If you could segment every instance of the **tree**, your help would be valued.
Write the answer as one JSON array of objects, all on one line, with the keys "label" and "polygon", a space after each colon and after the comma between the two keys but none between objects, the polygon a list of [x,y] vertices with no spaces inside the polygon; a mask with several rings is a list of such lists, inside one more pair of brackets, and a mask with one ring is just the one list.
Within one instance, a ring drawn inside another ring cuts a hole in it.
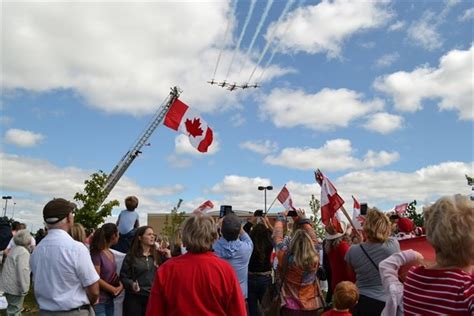
[{"label": "tree", "polygon": [[325,230],[323,224],[322,226],[322,222],[319,210],[320,210],[320,201],[313,195],[311,195],[311,200],[309,201],[309,205],[311,210],[313,214],[312,223],[312,225],[318,238],[323,239],[325,235]]},{"label": "tree", "polygon": [[179,198],[178,204],[171,210],[170,215],[166,215],[165,219],[164,226],[162,230],[163,235],[167,236],[172,243],[175,243],[177,239],[177,235],[181,225],[184,222],[185,218],[185,212],[178,212],[178,210],[183,200]]},{"label": "tree", "polygon": [[84,182],[85,186],[83,193],[79,192],[74,195],[74,199],[81,207],[76,210],[75,218],[75,222],[83,225],[87,229],[94,229],[104,222],[105,218],[111,215],[112,209],[115,206],[119,206],[119,201],[115,200],[110,201],[101,205],[101,202],[105,199],[107,195],[103,190],[105,184],[107,179],[107,175],[103,171],[99,170],[99,172],[93,173],[90,178]]}]

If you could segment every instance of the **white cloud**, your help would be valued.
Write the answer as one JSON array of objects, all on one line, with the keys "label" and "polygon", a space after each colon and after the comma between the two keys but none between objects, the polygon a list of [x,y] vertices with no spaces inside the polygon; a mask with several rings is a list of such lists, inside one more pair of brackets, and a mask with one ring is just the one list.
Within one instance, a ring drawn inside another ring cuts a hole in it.
[{"label": "white cloud", "polygon": [[[146,2],[73,3],[59,2],[42,3],[36,2],[7,2],[3,4],[2,69],[2,86],[7,90],[16,88],[40,92],[44,92],[56,89],[72,89],[92,106],[108,112],[123,112],[137,115],[148,114],[156,111],[157,103],[164,99],[169,91],[169,87],[176,84],[183,89],[182,100],[202,112],[216,111],[237,106],[240,93],[229,94],[226,90],[206,83],[213,72],[224,35],[224,27],[215,27],[227,24],[226,17],[231,5],[231,1],[193,2],[189,1],[181,2],[150,1]],[[246,67],[239,76],[232,77],[235,71],[231,72],[230,80],[241,82],[256,65],[250,60],[245,60]],[[266,70],[265,80],[287,72],[273,65]],[[234,65],[239,70],[246,57],[244,53],[238,52]],[[222,62],[215,79],[221,78],[227,70]],[[223,53],[223,60],[232,53],[227,48]]]},{"label": "white cloud", "polygon": [[420,46],[430,51],[432,51],[441,47],[443,43],[443,40],[437,29],[439,25],[439,18],[435,13],[431,11],[426,11],[423,15],[419,20],[413,23],[408,29],[408,37],[411,43],[415,45]]},{"label": "white cloud", "polygon": [[336,0],[334,1],[323,1],[315,5],[301,7],[293,12],[279,25],[271,25],[267,33],[268,40],[276,26],[275,41],[279,43],[280,48],[293,52],[297,52],[301,51],[312,54],[319,53],[327,53],[328,56],[333,57],[339,56],[343,43],[354,34],[361,31],[378,27],[386,23],[392,16],[387,5],[389,1],[372,1],[366,2],[360,1],[355,1]]},{"label": "white cloud", "polygon": [[22,147],[32,147],[37,145],[44,140],[44,136],[41,134],[26,130],[16,129],[10,129],[6,131],[4,139],[6,143],[14,144],[14,145]]},{"label": "white cloud", "polygon": [[179,134],[175,139],[175,152],[178,154],[187,154],[198,157],[205,155],[212,155],[218,152],[220,148],[220,145],[218,139],[217,133],[214,132],[214,136],[212,144],[208,147],[208,152],[204,153],[199,152],[197,149],[192,146],[187,135]]},{"label": "white cloud", "polygon": [[474,8],[470,8],[466,10],[465,10],[461,16],[459,16],[458,20],[462,22],[468,21],[469,20],[474,19]]},{"label": "white cloud", "polygon": [[385,171],[362,171],[349,173],[337,179],[334,183],[337,188],[343,192],[344,196],[349,197],[352,193],[361,201],[367,201],[372,205],[377,205],[377,203],[385,203],[389,201],[397,202],[410,201],[415,199],[424,203],[429,203],[442,196],[456,194],[468,194],[469,192],[464,175],[473,171],[474,163],[454,162],[444,162],[437,165],[432,165],[421,168],[413,172]]},{"label": "white cloud", "polygon": [[367,122],[364,127],[369,130],[375,131],[382,134],[387,134],[401,128],[404,120],[403,117],[383,112],[384,113],[376,113],[369,116]]},{"label": "white cloud", "polygon": [[361,93],[346,89],[333,89],[325,88],[315,94],[306,94],[303,90],[278,89],[271,90],[271,94],[264,98],[260,107],[260,111],[263,117],[269,117],[277,127],[290,127],[301,126],[315,130],[327,130],[339,127],[347,127],[350,121],[365,115],[371,112],[383,109],[383,101],[379,99],[364,101]]},{"label": "white cloud", "polygon": [[246,122],[246,118],[240,113],[235,113],[237,114],[232,115],[230,119],[232,125],[236,127],[242,126]]},{"label": "white cloud", "polygon": [[246,141],[240,144],[240,148],[246,149],[254,152],[259,154],[266,155],[271,153],[277,150],[279,145],[275,142],[268,140],[260,141]]},{"label": "white cloud", "polygon": [[277,156],[269,155],[263,161],[268,164],[280,166],[293,169],[308,170],[314,170],[319,169],[331,171],[337,171],[353,169],[375,168],[391,164],[399,159],[399,154],[396,152],[387,152],[385,151],[375,152],[370,149],[362,159],[357,158],[353,156],[354,150],[350,141],[345,139],[336,139],[327,141],[321,148],[284,148]]},{"label": "white cloud", "polygon": [[440,62],[438,68],[431,68],[424,65],[417,68],[411,72],[400,71],[376,79],[374,83],[375,88],[388,94],[394,99],[395,108],[401,111],[414,112],[422,108],[422,101],[425,99],[440,99],[438,106],[440,110],[454,110],[459,112],[459,118],[463,120],[470,120],[474,119],[474,115],[472,105],[473,83],[472,70],[472,62],[474,58],[474,44],[467,50],[452,50],[440,58]]},{"label": "white cloud", "polygon": [[[73,167],[59,167],[46,161],[8,154],[0,153],[0,164],[2,168],[0,181],[4,192],[14,192],[18,193],[19,198],[11,194],[17,204],[15,214],[17,219],[35,225],[36,229],[42,226],[42,218],[38,210],[42,210],[45,203],[54,197],[61,197],[72,200],[75,193],[83,190],[85,181],[95,171],[88,171]],[[139,212],[141,223],[146,223],[146,213],[161,210],[169,210],[174,202],[163,200],[157,201],[156,198],[180,193],[186,189],[180,184],[157,187],[142,187],[128,177],[122,177],[110,195],[108,200],[117,199],[123,208],[123,198],[131,194],[138,195],[140,202]]]},{"label": "white cloud", "polygon": [[190,167],[192,164],[192,160],[190,159],[182,158],[177,155],[173,154],[170,154],[166,159],[168,162],[172,167],[182,169]]},{"label": "white cloud", "polygon": [[391,66],[394,62],[398,60],[400,56],[399,56],[398,52],[394,52],[394,53],[385,54],[375,61],[375,66],[378,68],[383,68]]},{"label": "white cloud", "polygon": [[405,27],[405,22],[403,21],[396,21],[396,22],[389,26],[388,30],[391,31],[396,31],[400,30]]}]

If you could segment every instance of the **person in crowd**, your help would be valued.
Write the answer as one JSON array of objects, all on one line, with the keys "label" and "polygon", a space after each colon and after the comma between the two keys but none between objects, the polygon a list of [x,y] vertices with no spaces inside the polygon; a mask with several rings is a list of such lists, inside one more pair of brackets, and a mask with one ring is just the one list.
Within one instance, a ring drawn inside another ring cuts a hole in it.
[{"label": "person in crowd", "polygon": [[313,315],[319,309],[323,307],[323,300],[320,289],[319,282],[316,275],[319,265],[319,255],[316,250],[317,242],[317,237],[308,219],[306,218],[303,210],[297,210],[298,217],[294,217],[295,223],[289,245],[284,241],[283,230],[283,223],[286,219],[282,216],[278,217],[274,226],[273,235],[275,246],[277,252],[279,281],[283,283],[280,294],[281,294],[282,306],[281,315],[285,316],[298,315]]},{"label": "person in crowd", "polygon": [[30,262],[34,285],[35,296],[42,316],[57,316],[59,311],[63,315],[95,315],[91,305],[95,304],[99,297],[99,277],[90,258],[89,251],[83,244],[72,239],[68,232],[74,223],[74,212],[76,205],[62,198],[57,198],[48,202],[43,209],[43,217],[48,229],[48,233],[32,254]]},{"label": "person in crowd", "polygon": [[340,281],[335,288],[333,294],[333,306],[332,310],[323,313],[323,316],[350,316],[353,314],[349,311],[357,304],[359,297],[359,292],[357,286],[353,282],[347,281]]},{"label": "person in crowd", "polygon": [[248,286],[248,267],[253,248],[253,243],[248,234],[243,230],[240,219],[237,215],[230,213],[223,217],[221,228],[222,237],[217,240],[213,247],[216,255],[229,262],[236,272],[245,300],[247,298]]},{"label": "person in crowd", "polygon": [[88,246],[85,242],[87,237],[86,234],[84,227],[80,224],[78,223],[74,223],[69,232],[69,233],[73,239],[80,242],[86,244],[84,245]]},{"label": "person in crowd", "polygon": [[[26,229],[26,224],[17,222],[16,221],[12,223],[12,236],[13,236],[10,240],[4,252],[5,255],[8,255],[11,250],[16,246],[13,238],[15,235],[17,231],[21,230]],[[30,252],[31,253],[34,249],[36,245],[36,242],[34,238],[31,238],[29,247],[28,248]]]},{"label": "person in crowd", "polygon": [[35,242],[37,246],[41,240],[45,237],[47,233],[47,229],[40,228],[36,233],[35,238]]},{"label": "person in crowd", "polygon": [[29,261],[30,257],[30,253],[28,248],[31,242],[32,237],[28,231],[25,229],[17,231],[14,238],[15,246],[11,251],[8,257],[7,257],[0,276],[0,291],[3,291],[8,303],[6,312],[7,316],[20,316],[24,300],[24,299],[29,290],[30,284],[30,266]]},{"label": "person in crowd", "polygon": [[246,315],[246,307],[242,292],[235,271],[228,262],[218,257],[213,251],[213,245],[218,237],[217,227],[210,216],[197,216],[193,215],[184,222],[182,233],[183,243],[187,250],[186,254],[169,259],[157,270],[150,297],[146,316],[210,315],[219,316],[239,316]]},{"label": "person in crowd", "polygon": [[90,250],[92,261],[96,270],[100,277],[99,283],[100,293],[98,303],[94,307],[95,314],[98,316],[114,316],[114,298],[122,292],[123,288],[116,271],[116,263],[114,254],[111,252],[110,247],[118,242],[118,233],[117,226],[112,223],[106,223],[95,231],[90,246]]},{"label": "person in crowd", "polygon": [[128,196],[125,200],[126,209],[121,211],[117,220],[116,226],[118,226],[119,236],[119,242],[112,248],[118,251],[125,253],[128,253],[137,228],[139,227],[139,216],[135,209],[138,207],[139,202],[138,198],[134,196]]},{"label": "person in crowd", "polygon": [[[250,316],[259,316],[260,312],[258,304],[261,304],[263,296],[266,290],[272,283],[272,272],[271,257],[273,250],[273,246],[272,231],[263,223],[257,223],[250,232],[250,237],[254,245],[250,260],[248,267],[248,303]],[[267,221],[267,217],[263,217],[263,221]]]},{"label": "person in crowd", "polygon": [[9,222],[7,217],[6,216],[4,217],[0,217],[0,266],[1,266],[3,262],[4,255],[3,253],[5,248],[7,247],[10,240],[13,237],[10,223]]},{"label": "person in crowd", "polygon": [[352,245],[345,256],[345,260],[348,264],[350,268],[354,270],[356,275],[356,284],[360,293],[359,301],[354,309],[353,314],[366,316],[379,315],[384,308],[387,297],[385,293],[382,285],[378,266],[380,262],[391,255],[400,251],[400,247],[398,241],[394,238],[389,238],[392,232],[392,226],[389,219],[386,215],[375,208],[370,208],[367,213],[363,228],[367,239],[364,243]]},{"label": "person in crowd", "polygon": [[340,222],[342,232],[337,232],[335,228],[330,224],[325,227],[326,233],[326,241],[324,246],[324,250],[327,254],[331,273],[331,281],[329,285],[332,293],[333,293],[338,283],[342,281],[348,281],[355,282],[355,276],[351,268],[349,269],[345,260],[345,256],[349,249],[351,244],[350,233],[351,235],[351,227],[345,222]]},{"label": "person in crowd", "polygon": [[154,278],[156,269],[159,263],[157,250],[155,244],[155,236],[152,227],[148,226],[142,226],[137,229],[130,251],[125,257],[121,268],[120,277],[125,289],[125,296],[123,304],[123,315],[134,315],[138,316],[145,315],[146,308]]},{"label": "person in crowd", "polygon": [[383,287],[387,296],[387,300],[384,308],[381,314],[383,316],[404,316],[402,300],[403,296],[403,284],[400,279],[399,274],[399,270],[403,265],[412,264],[421,264],[423,260],[423,256],[419,253],[410,249],[392,255],[379,263],[379,267],[380,275]]},{"label": "person in crowd", "polygon": [[424,314],[449,315],[474,315],[474,309],[474,202],[466,196],[457,195],[441,198],[432,205],[424,209],[424,223],[427,239],[434,249],[436,254],[435,265],[429,268],[424,266],[412,267],[408,273],[404,285],[403,298],[404,314],[408,316]]}]

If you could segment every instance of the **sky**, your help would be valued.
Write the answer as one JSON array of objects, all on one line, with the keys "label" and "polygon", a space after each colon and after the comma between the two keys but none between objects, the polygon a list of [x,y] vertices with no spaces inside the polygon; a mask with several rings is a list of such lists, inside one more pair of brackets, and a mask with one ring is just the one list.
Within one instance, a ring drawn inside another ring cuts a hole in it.
[{"label": "sky", "polygon": [[[71,198],[83,189],[85,180],[99,170],[109,173],[148,125],[174,85],[183,90],[179,99],[202,116],[214,132],[214,141],[208,153],[202,155],[189,144],[188,137],[163,126],[158,127],[142,151],[110,194],[109,199],[118,199],[121,204],[106,221],[114,221],[127,195],[135,195],[140,199],[139,212],[142,223],[146,223],[147,213],[167,213],[182,198],[181,210],[189,212],[209,198],[215,205],[228,204],[235,209],[251,211],[264,208],[264,192],[256,190],[258,186],[272,185],[275,189],[266,192],[268,207],[285,183],[292,196],[295,207],[307,208],[312,194],[320,198],[320,188],[314,181],[313,171],[318,168],[332,181],[351,211],[353,195],[361,201],[386,211],[398,204],[417,200],[419,206],[431,203],[443,195],[471,193],[464,175],[474,173],[473,126],[473,32],[474,8],[471,1],[342,1],[253,1],[78,1],[2,1],[2,28],[0,188],[2,196],[9,195],[7,215],[24,222],[34,231],[42,226],[42,208],[53,197]],[[212,79],[234,83],[258,83],[262,87],[231,91],[206,82]],[[282,207],[277,201],[270,212],[280,211]]]}]

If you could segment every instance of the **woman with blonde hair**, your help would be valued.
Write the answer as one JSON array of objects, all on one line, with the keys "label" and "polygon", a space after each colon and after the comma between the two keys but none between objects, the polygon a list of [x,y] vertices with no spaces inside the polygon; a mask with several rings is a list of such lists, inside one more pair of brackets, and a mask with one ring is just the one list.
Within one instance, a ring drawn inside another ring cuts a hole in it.
[{"label": "woman with blonde hair", "polygon": [[404,311],[405,315],[431,314],[436,315],[474,315],[474,235],[473,231],[474,223],[474,203],[467,196],[458,195],[440,198],[437,202],[424,210],[425,226],[427,239],[435,250],[436,256],[435,265],[429,268],[424,266],[412,267],[408,273],[404,286],[403,297]]},{"label": "woman with blonde hair", "polygon": [[323,303],[320,293],[319,282],[316,276],[316,272],[319,266],[319,255],[315,248],[317,241],[316,235],[308,219],[305,218],[304,211],[298,210],[298,217],[294,218],[296,224],[289,245],[284,242],[283,229],[285,218],[280,216],[276,220],[273,232],[274,240],[276,246],[278,262],[278,272],[281,289],[281,305],[282,303],[281,315],[285,316],[298,315],[314,315],[315,311],[323,307]]},{"label": "woman with blonde hair", "polygon": [[376,315],[380,315],[385,305],[386,297],[380,276],[378,267],[379,263],[393,254],[400,251],[400,247],[398,241],[393,238],[389,238],[392,232],[392,226],[388,217],[376,208],[370,208],[366,216],[363,229],[368,241],[363,243],[351,246],[345,257],[345,260],[356,275],[356,284],[360,292],[359,303],[354,307],[353,315],[362,315],[367,316]]},{"label": "woman with blonde hair", "polygon": [[77,223],[74,223],[72,227],[70,228],[69,233],[73,239],[80,242],[85,244],[85,242],[87,238],[86,233],[84,228],[81,224]]}]

